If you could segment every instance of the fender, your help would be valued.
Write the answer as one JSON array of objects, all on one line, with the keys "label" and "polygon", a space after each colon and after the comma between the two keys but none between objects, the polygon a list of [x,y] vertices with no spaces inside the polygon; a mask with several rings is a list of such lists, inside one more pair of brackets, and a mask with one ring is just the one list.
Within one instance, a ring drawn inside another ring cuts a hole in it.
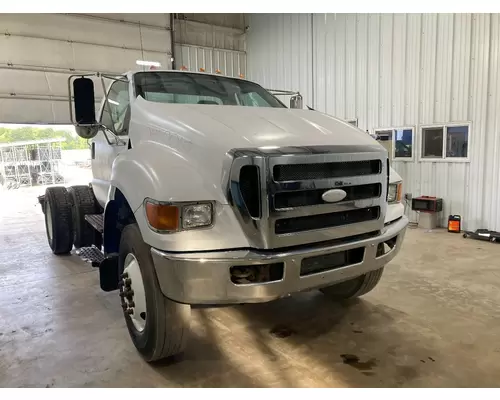
[{"label": "fender", "polygon": [[125,196],[134,212],[141,206],[145,198],[150,198],[160,201],[195,201],[214,200],[222,204],[227,204],[221,185],[222,160],[215,160],[199,150],[187,153],[181,153],[161,143],[149,141],[141,141],[130,149],[117,156],[113,163],[111,178],[111,186],[118,188]]},{"label": "fender", "polygon": [[[119,220],[116,216],[121,203],[125,202],[129,207],[139,227],[145,242],[158,249],[168,251],[206,251],[249,247],[248,241],[236,217],[223,192],[221,174],[223,161],[217,157],[202,157],[202,151],[192,151],[187,154],[182,154],[163,144],[149,141],[141,141],[125,152],[121,153],[115,160],[112,167],[111,184],[104,218],[105,230],[109,229],[112,233],[104,236],[120,237],[114,228]],[[200,201],[216,201],[214,225],[208,229],[196,229],[172,233],[159,233],[150,229],[146,219],[143,204],[146,198],[167,202]],[[105,239],[105,251],[112,251],[120,241],[116,239]]]}]

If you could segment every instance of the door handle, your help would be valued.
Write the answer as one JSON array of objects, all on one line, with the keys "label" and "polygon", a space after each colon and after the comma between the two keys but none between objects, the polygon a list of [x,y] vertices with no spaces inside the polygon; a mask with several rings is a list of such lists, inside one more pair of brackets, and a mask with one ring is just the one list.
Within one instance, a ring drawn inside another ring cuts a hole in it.
[{"label": "door handle", "polygon": [[92,142],[91,145],[91,159],[95,159],[95,142]]}]

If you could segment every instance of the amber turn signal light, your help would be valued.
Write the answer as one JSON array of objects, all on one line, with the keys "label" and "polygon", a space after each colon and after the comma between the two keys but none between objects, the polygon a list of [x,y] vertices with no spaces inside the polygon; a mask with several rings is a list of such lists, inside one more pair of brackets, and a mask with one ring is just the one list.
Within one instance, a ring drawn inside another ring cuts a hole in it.
[{"label": "amber turn signal light", "polygon": [[177,231],[179,227],[179,208],[173,205],[159,204],[146,201],[145,205],[146,209],[146,215],[149,223],[151,227],[159,231]]},{"label": "amber turn signal light", "polygon": [[402,200],[402,183],[398,183],[397,185],[397,189],[396,200],[397,202],[401,202]]}]

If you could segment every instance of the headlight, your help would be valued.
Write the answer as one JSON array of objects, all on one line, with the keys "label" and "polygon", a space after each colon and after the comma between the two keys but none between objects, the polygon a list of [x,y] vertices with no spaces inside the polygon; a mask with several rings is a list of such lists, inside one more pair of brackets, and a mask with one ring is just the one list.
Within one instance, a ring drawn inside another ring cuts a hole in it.
[{"label": "headlight", "polygon": [[192,204],[175,204],[158,202],[150,199],[146,199],[145,206],[146,217],[150,227],[157,232],[171,233],[186,230],[211,226],[213,222],[213,207],[212,203],[208,202]]},{"label": "headlight", "polygon": [[201,204],[182,206],[182,229],[189,229],[199,227],[210,226],[212,223],[212,204],[208,203],[209,204]]},{"label": "headlight", "polygon": [[403,183],[400,182],[392,184],[389,185],[388,196],[388,201],[389,203],[400,202],[402,197],[402,184]]}]

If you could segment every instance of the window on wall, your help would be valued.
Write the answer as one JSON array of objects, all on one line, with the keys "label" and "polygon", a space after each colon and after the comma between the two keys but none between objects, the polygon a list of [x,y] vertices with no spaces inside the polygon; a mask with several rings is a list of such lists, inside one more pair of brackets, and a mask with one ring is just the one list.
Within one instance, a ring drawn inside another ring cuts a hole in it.
[{"label": "window on wall", "polygon": [[380,142],[381,145],[385,147],[388,152],[391,159],[404,160],[412,160],[413,156],[414,128],[390,128],[388,129],[379,129],[375,130],[375,139]]},{"label": "window on wall", "polygon": [[422,158],[441,158],[443,154],[443,147],[444,131],[443,127],[435,128],[422,128]]},{"label": "window on wall", "polygon": [[469,125],[445,125],[426,127],[422,127],[422,148],[421,157],[424,159],[451,159],[455,158],[464,159],[468,158],[468,147]]},{"label": "window on wall", "polygon": [[469,126],[449,126],[445,129],[447,130],[446,141],[446,157],[449,158],[453,157],[466,158],[468,157],[468,142]]},{"label": "window on wall", "polygon": [[402,158],[411,159],[413,156],[413,129],[395,129],[394,132],[395,154],[394,155],[395,158]]},{"label": "window on wall", "polygon": [[392,138],[392,130],[380,130],[375,133],[377,134],[376,139],[387,151],[389,155],[390,158],[392,158],[393,151]]}]

